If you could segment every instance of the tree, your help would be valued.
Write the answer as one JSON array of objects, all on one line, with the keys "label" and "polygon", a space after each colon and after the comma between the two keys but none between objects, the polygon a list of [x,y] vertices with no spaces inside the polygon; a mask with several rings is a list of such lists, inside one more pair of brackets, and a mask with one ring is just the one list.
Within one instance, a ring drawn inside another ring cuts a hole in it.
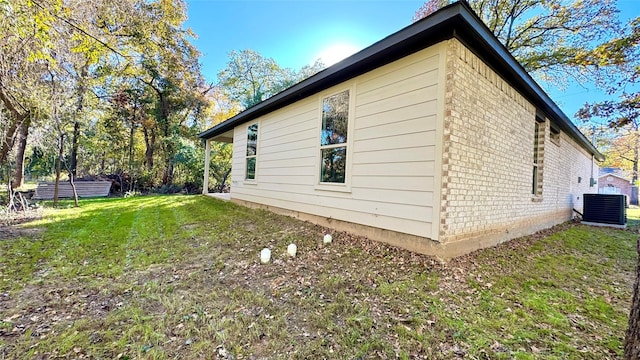
[{"label": "tree", "polygon": [[18,133],[24,133],[24,122],[30,120],[31,113],[37,105],[38,100],[34,95],[37,87],[41,85],[40,79],[45,70],[43,63],[51,59],[50,53],[53,47],[53,38],[51,24],[55,16],[60,10],[61,1],[53,0],[37,6],[24,1],[12,1],[0,5],[0,43],[2,47],[0,54],[0,101],[5,112],[6,122],[2,124],[2,134],[0,146],[0,166],[6,165],[10,151],[13,147]]},{"label": "tree", "polygon": [[0,152],[0,164],[7,162],[10,151],[16,144],[14,184],[21,185],[23,176],[23,166],[30,128],[35,125],[34,120],[51,121],[51,98],[44,94],[49,92],[50,80],[48,71],[53,70],[57,78],[65,77],[75,81],[64,84],[75,89],[76,110],[71,152],[71,169],[75,176],[81,123],[85,117],[83,111],[86,106],[86,94],[90,86],[91,71],[94,64],[109,51],[113,52],[114,48],[95,34],[101,33],[96,20],[107,13],[112,14],[117,5],[107,6],[112,2],[104,0],[83,1],[71,0],[63,2],[59,0],[20,1],[16,0],[5,0],[0,7],[0,36],[3,42],[3,51],[0,55],[0,66],[2,70],[0,77],[0,97],[4,100],[2,104],[12,112],[11,120],[5,129],[4,138]]},{"label": "tree", "polygon": [[[53,70],[50,66],[46,80],[50,87],[49,102],[51,106],[50,111],[50,115],[53,122],[53,128],[55,132],[57,155],[55,169],[55,177],[53,201],[54,208],[58,205],[59,191],[59,184],[61,177],[62,167],[64,163],[64,157],[65,139],[67,135],[70,116],[70,110],[71,106],[70,98],[66,92],[71,88],[68,82],[68,77],[62,76],[54,69]],[[70,182],[74,191],[75,206],[78,206],[77,196],[73,182],[73,177],[70,171],[69,176]]]},{"label": "tree", "polygon": [[634,288],[632,300],[632,304],[629,317],[628,325],[628,329],[626,333],[624,344],[624,360],[635,360],[640,358],[640,239],[638,239],[636,246],[636,251],[638,256],[638,260],[636,268],[636,279],[634,283]]},{"label": "tree", "polygon": [[214,192],[225,192],[229,185],[229,181],[232,169],[232,148],[231,144],[217,142],[212,144],[211,149],[212,154],[210,168],[210,175],[214,177],[215,182],[209,182],[214,185]]},{"label": "tree", "polygon": [[[209,181],[209,184],[213,186],[215,192],[223,192],[228,188],[232,167],[232,144],[217,142],[212,142],[210,150],[211,151],[209,172],[210,178],[213,177],[213,181]],[[211,105],[208,109],[208,113],[205,117],[209,121],[201,125],[202,130],[218,124],[235,115],[241,111],[241,105],[236,101],[231,100],[227,92],[219,87],[215,87],[206,95]]]},{"label": "tree", "polygon": [[16,140],[15,142],[17,145],[15,161],[15,167],[14,174],[12,182],[12,188],[17,189],[23,185],[25,152],[26,151],[27,141],[29,130],[31,123],[31,117],[29,116],[21,122],[20,127],[16,135]]},{"label": "tree", "polygon": [[636,184],[638,177],[638,163],[640,159],[640,94],[623,94],[621,101],[608,101],[592,104],[587,103],[583,108],[579,110],[576,116],[586,122],[600,122],[603,126],[599,128],[601,132],[606,134],[613,130],[616,136],[611,139],[614,144],[619,145],[618,150],[623,150],[617,154],[623,157],[632,164],[633,183]]},{"label": "tree", "polygon": [[596,103],[587,103],[576,113],[576,117],[600,130],[600,134],[611,141],[605,150],[611,150],[610,155],[614,156],[613,161],[619,163],[628,162],[632,164],[633,179],[634,185],[638,179],[638,167],[640,148],[640,91],[626,92],[628,88],[632,90],[637,83],[640,73],[640,17],[631,20],[624,32],[598,47],[597,52],[601,58],[615,59],[619,66],[621,81],[607,85],[608,92],[612,95],[622,92],[616,100],[609,100]]},{"label": "tree", "polygon": [[[618,162],[625,161],[630,162],[632,166],[632,183],[637,186],[638,176],[638,166],[640,147],[640,93],[624,94],[620,101],[607,101],[594,104],[587,104],[578,112],[577,116],[588,122],[592,123],[598,120],[604,124],[601,128],[603,134],[611,139],[611,144],[608,149],[608,155]],[[624,358],[630,360],[640,358],[640,238],[637,243],[638,263],[636,269],[636,277],[627,330],[624,345]]]},{"label": "tree", "polygon": [[628,171],[631,175],[633,168],[637,166],[636,156],[638,140],[638,133],[634,132],[618,132],[595,127],[596,132],[600,134],[596,144],[605,157],[604,161],[600,163],[600,167],[606,167],[617,168]]},{"label": "tree", "polygon": [[244,108],[248,108],[274,95],[289,86],[289,79],[293,77],[291,73],[286,69],[282,68],[271,58],[266,58],[257,52],[252,50],[244,50],[240,51],[232,51],[229,55],[229,60],[225,69],[218,73],[218,79],[220,86],[228,92],[230,96],[240,102]]},{"label": "tree", "polygon": [[[135,183],[151,187],[176,181],[197,183],[204,164],[200,158],[202,151],[196,136],[199,131],[275,94],[322,69],[320,61],[297,71],[284,68],[254,52],[237,53],[235,73],[216,86],[204,82],[198,61],[200,54],[190,41],[196,36],[184,26],[187,6],[183,0],[28,0],[0,0],[0,109],[0,164],[4,174],[13,171],[14,186],[20,185],[25,171],[42,176],[54,175],[58,181],[64,181],[65,174],[71,180],[78,176],[106,173],[129,175]],[[230,145],[215,143],[212,169],[216,187],[224,188],[230,174]]]},{"label": "tree", "polygon": [[[606,87],[610,95],[621,93],[616,101],[610,100],[592,104],[587,103],[575,114],[586,123],[602,123],[602,132],[611,139],[609,155],[614,157],[613,161],[620,163],[626,161],[632,163],[633,183],[637,186],[638,174],[638,165],[640,149],[640,91],[635,90],[640,74],[640,17],[630,20],[624,32],[597,47],[597,55],[602,58],[609,59],[618,64],[621,74],[619,82],[610,84]],[[636,269],[636,277],[627,330],[624,345],[624,359],[640,359],[640,238],[637,243],[638,261]]]},{"label": "tree", "polygon": [[[605,82],[614,77],[620,58],[602,56],[601,47],[622,30],[617,19],[617,10],[614,0],[573,0],[569,2],[562,0],[470,0],[469,4],[492,32],[523,66],[529,72],[538,79],[557,84],[564,84],[571,79],[583,83],[590,83],[595,77]],[[415,22],[450,2],[447,0],[428,0],[414,15]]]},{"label": "tree", "polygon": [[229,60],[225,69],[218,73],[218,80],[220,88],[228,94],[230,98],[236,99],[245,109],[265,100],[304,79],[311,76],[324,68],[324,64],[318,59],[313,65],[306,66],[297,72],[288,68],[282,68],[271,58],[267,58],[253,50],[248,49],[240,51],[232,51],[229,55]]},{"label": "tree", "polygon": [[147,26],[141,29],[141,35],[136,40],[136,48],[141,57],[138,67],[139,79],[156,95],[155,124],[158,131],[150,130],[145,133],[149,144],[148,149],[155,150],[156,137],[160,136],[160,146],[162,150],[164,167],[162,178],[162,184],[172,184],[176,153],[178,148],[181,128],[203,101],[200,89],[205,88],[198,61],[199,52],[188,40],[195,35],[188,30],[183,30],[182,25],[186,18],[185,4],[180,0],[149,3],[142,5]]}]

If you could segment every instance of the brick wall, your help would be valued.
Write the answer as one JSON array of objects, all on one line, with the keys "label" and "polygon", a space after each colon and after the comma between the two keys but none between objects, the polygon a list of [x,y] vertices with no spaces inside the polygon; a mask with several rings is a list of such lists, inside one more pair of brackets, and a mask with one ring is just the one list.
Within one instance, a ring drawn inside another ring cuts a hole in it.
[{"label": "brick wall", "polygon": [[547,118],[543,124],[544,137],[540,143],[542,174],[542,196],[532,196],[533,149],[536,108],[457,40],[448,40],[443,158],[440,239],[442,243],[477,240],[485,246],[514,238],[571,219],[572,208],[582,209],[582,193],[598,191],[589,185],[591,174],[597,174],[597,165],[592,165],[591,156],[566,134],[562,132],[557,139],[551,139],[551,123]]},{"label": "brick wall", "polygon": [[[611,175],[604,175],[599,178],[598,184],[599,188],[606,188],[611,186],[620,189],[620,193],[628,196],[629,198],[631,195],[631,191],[632,185],[630,181]],[[600,193],[607,193],[604,190]]]}]

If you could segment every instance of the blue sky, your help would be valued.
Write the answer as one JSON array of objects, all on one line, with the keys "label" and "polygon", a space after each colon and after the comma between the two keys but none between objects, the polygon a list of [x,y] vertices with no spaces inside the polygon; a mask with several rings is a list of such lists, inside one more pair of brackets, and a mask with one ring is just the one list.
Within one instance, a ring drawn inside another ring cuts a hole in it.
[{"label": "blue sky", "polygon": [[357,49],[361,49],[411,24],[412,13],[422,4],[422,0],[372,1],[275,1],[271,0],[247,1],[187,0],[189,18],[186,25],[194,30],[199,37],[194,43],[204,55],[202,62],[205,76],[211,81],[215,80],[218,71],[224,68],[230,51],[250,48],[259,52],[264,56],[272,57],[282,66],[296,68],[312,63],[323,50],[335,44],[349,44]]},{"label": "blue sky", "polygon": [[[354,0],[336,1],[304,0],[270,0],[254,1],[232,0],[186,0],[188,5],[188,19],[186,24],[199,36],[194,42],[203,55],[201,60],[204,75],[208,82],[215,82],[218,72],[223,69],[232,50],[254,49],[264,56],[273,58],[281,66],[298,69],[324,55],[326,63],[331,61],[326,54],[360,50],[411,24],[413,14],[422,4],[424,0]],[[570,86],[562,91],[550,89],[549,94],[570,118],[586,101],[595,102],[608,97],[594,88],[585,89],[577,86]],[[618,0],[622,19],[640,16],[640,0]]]}]

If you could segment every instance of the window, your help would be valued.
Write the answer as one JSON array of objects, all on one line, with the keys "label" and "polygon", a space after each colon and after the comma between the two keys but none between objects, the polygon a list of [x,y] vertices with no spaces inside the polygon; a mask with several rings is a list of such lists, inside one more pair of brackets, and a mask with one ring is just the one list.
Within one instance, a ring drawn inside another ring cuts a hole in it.
[{"label": "window", "polygon": [[320,138],[320,183],[340,183],[344,184],[346,179],[347,157],[347,144],[349,109],[349,99],[350,93],[348,89],[344,91],[327,97],[322,100],[322,124]]},{"label": "window", "polygon": [[246,157],[245,180],[255,180],[256,170],[257,151],[258,133],[258,123],[250,125],[247,129],[247,146]]},{"label": "window", "polygon": [[543,166],[544,148],[545,128],[546,128],[544,120],[536,116],[536,120],[534,126],[534,137],[533,160],[532,190],[532,195],[537,197],[542,196],[542,186]]}]

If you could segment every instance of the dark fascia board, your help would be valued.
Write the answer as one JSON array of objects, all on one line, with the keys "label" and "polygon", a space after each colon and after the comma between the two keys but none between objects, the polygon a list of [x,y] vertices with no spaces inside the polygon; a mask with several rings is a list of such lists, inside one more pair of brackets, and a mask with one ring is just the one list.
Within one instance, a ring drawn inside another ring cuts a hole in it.
[{"label": "dark fascia board", "polygon": [[[582,134],[568,117],[546,93],[523,67],[499,41],[473,11],[460,12],[460,18],[464,20],[467,26],[460,26],[456,32],[456,38],[475,52],[493,68],[517,89],[539,109],[543,111],[551,121],[557,125],[592,154],[598,161],[603,161],[604,157],[594,145]],[[479,43],[469,43],[470,39]]]},{"label": "dark fascia board", "polygon": [[229,119],[199,134],[199,138],[208,139],[232,129],[236,126],[252,120],[350,79],[425,48],[436,43],[453,37],[453,28],[450,23],[458,15],[457,4],[453,4],[442,9],[422,20],[395,33],[379,41],[359,52],[291,87],[249,108]]},{"label": "dark fascia board", "polygon": [[563,130],[598,159],[602,161],[604,157],[576,127],[571,121],[500,42],[466,3],[462,1],[447,6],[419,21],[375,43],[367,48],[270,98],[199,134],[199,138],[208,139],[232,129],[236,126],[247,122],[326,89],[423,49],[441,41],[455,37],[478,55],[494,70],[519,91]]}]

